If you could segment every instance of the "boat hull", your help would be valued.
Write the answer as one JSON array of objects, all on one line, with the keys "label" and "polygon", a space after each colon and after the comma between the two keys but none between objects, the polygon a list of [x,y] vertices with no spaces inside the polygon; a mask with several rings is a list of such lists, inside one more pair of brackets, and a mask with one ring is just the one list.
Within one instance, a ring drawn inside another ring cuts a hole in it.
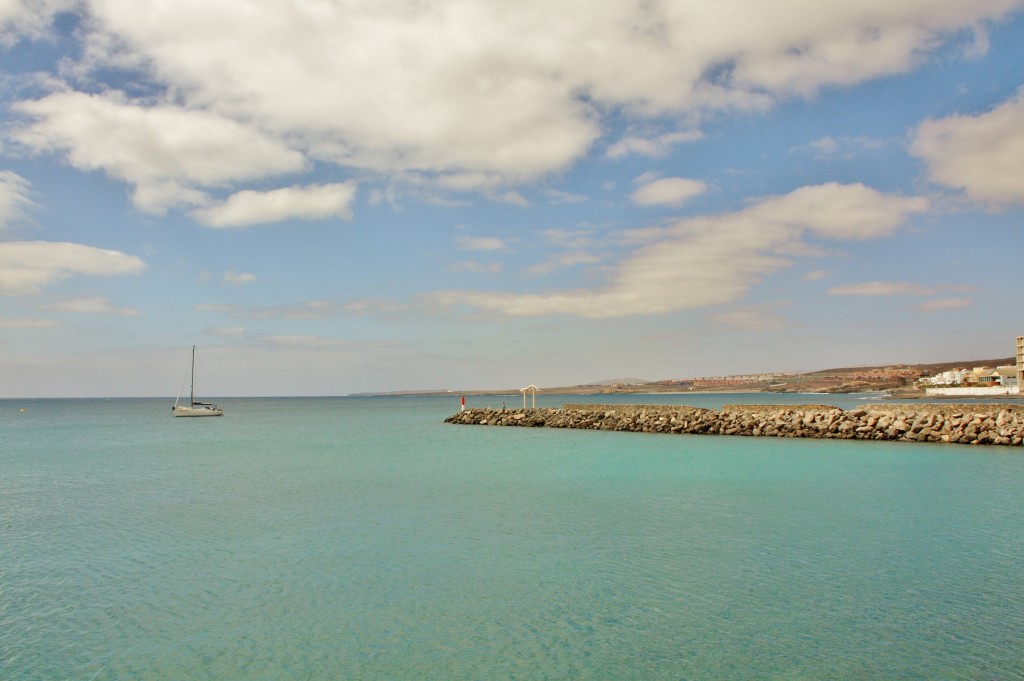
[{"label": "boat hull", "polygon": [[192,407],[186,406],[176,406],[172,408],[174,417],[195,417],[218,416],[222,416],[224,412],[220,407],[214,406],[203,406],[197,405]]}]

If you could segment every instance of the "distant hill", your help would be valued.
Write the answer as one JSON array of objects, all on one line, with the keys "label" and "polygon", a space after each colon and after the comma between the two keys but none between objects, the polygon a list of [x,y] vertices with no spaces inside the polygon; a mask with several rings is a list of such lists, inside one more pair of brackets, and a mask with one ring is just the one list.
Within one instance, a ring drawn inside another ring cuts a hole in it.
[{"label": "distant hill", "polygon": [[[1016,357],[968,360],[933,363],[842,367],[802,373],[781,375],[770,380],[735,381],[721,386],[700,385],[698,381],[666,379],[655,381],[638,378],[616,378],[572,386],[540,386],[541,392],[550,395],[580,395],[587,394],[676,392],[690,390],[778,392],[837,392],[898,391],[902,394],[923,393],[917,383],[917,376],[932,375],[956,368],[990,367],[1015,365]],[[383,393],[359,393],[359,395],[517,395],[520,391],[518,387],[501,389],[396,391]]]},{"label": "distant hill", "polygon": [[826,369],[807,373],[814,374],[851,373],[861,372],[870,370],[896,366],[920,370],[931,373],[936,373],[957,368],[969,368],[985,366],[993,367],[1000,366],[1011,366],[1016,364],[1016,357],[996,359],[983,359],[963,361],[924,364],[867,366]]},{"label": "distant hill", "polygon": [[708,391],[805,392],[846,392],[897,391],[905,395],[922,392],[916,378],[926,375],[933,375],[953,368],[987,366],[995,367],[1015,364],[1016,358],[1006,358],[951,361],[934,363],[841,367],[808,372],[780,375],[770,380],[761,378],[748,381],[730,380],[709,384],[696,378],[679,380],[667,379],[652,381],[636,378],[623,378],[609,379],[587,384],[560,387],[542,386],[543,393],[549,394],[630,393],[683,392],[689,390]]},{"label": "distant hill", "polygon": [[616,378],[614,379],[608,379],[595,382],[589,385],[609,386],[616,385],[642,385],[652,383],[653,381],[645,379],[635,378]]}]

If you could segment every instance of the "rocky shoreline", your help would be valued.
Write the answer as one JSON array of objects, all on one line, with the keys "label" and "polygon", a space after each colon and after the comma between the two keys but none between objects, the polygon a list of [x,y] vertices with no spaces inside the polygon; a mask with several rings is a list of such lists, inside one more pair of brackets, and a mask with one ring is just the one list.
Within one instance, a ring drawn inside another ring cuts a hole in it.
[{"label": "rocky shoreline", "polygon": [[847,411],[828,405],[725,405],[719,411],[685,406],[639,405],[584,405],[568,404],[561,408],[499,410],[488,408],[466,409],[445,420],[452,424],[566,428],[631,432],[873,440],[984,445],[1020,446],[1024,440],[1024,408],[1012,405],[990,404],[944,404],[900,404],[878,405]]}]

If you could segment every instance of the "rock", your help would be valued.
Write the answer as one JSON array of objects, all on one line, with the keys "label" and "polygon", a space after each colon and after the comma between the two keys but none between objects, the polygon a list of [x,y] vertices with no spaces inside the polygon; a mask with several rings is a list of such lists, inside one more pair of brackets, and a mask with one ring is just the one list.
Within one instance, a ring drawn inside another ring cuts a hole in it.
[{"label": "rock", "polygon": [[922,404],[913,409],[903,406],[875,405],[846,412],[826,405],[777,406],[728,405],[719,412],[687,406],[569,405],[556,409],[503,410],[467,409],[444,420],[449,423],[468,425],[487,425],[566,428],[658,433],[746,435],[768,437],[795,437],[908,441],[1015,446],[1024,445],[1024,409],[1002,405],[982,406],[972,405],[970,413],[965,415],[961,405],[941,405]]}]

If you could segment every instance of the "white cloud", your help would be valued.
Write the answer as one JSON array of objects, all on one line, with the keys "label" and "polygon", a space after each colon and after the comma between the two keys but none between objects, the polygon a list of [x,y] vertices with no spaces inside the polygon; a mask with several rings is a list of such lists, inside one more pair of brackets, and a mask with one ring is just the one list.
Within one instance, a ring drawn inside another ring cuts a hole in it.
[{"label": "white cloud", "polygon": [[967,296],[962,298],[943,298],[924,302],[917,306],[917,309],[928,312],[956,309],[965,309],[972,306],[972,300]]},{"label": "white cloud", "polygon": [[934,295],[936,289],[908,282],[873,281],[849,285],[833,287],[828,290],[829,295],[840,296],[876,296],[880,297],[897,296],[919,296]]},{"label": "white cloud", "polygon": [[494,200],[495,200],[525,208],[531,207],[529,201],[520,193],[516,191],[508,191],[494,196]]},{"label": "white cloud", "polygon": [[75,275],[92,276],[113,276],[139,273],[146,267],[141,259],[118,251],[101,249],[80,244],[37,241],[0,243],[0,295],[24,295],[37,293],[44,287]]},{"label": "white cloud", "polygon": [[137,316],[141,314],[139,310],[131,308],[117,308],[105,297],[94,296],[71,298],[43,306],[43,309],[60,312],[67,312],[83,314],[92,314],[122,316]]},{"label": "white cloud", "polygon": [[990,111],[976,116],[956,116],[923,122],[915,131],[911,152],[925,161],[931,181],[962,190],[972,199],[991,204],[1024,204],[1024,89],[1013,98]]},{"label": "white cloud", "polygon": [[763,199],[740,211],[717,216],[686,219],[661,230],[645,230],[644,244],[618,263],[606,285],[598,288],[526,294],[463,291],[435,293],[431,301],[437,304],[469,307],[512,316],[569,315],[596,318],[663,313],[725,304],[739,299],[762,278],[791,265],[794,258],[814,251],[805,238],[855,239],[876,238],[890,234],[912,214],[927,209],[926,199],[886,195],[861,185],[828,184],[801,188],[787,195]]},{"label": "white cloud", "polygon": [[786,195],[765,200],[749,209],[750,215],[759,220],[777,224],[805,224],[807,229],[820,236],[833,239],[852,240],[872,239],[889,235],[906,220],[908,214],[926,211],[930,204],[924,197],[906,197],[882,194],[862,184],[829,184],[803,187]]},{"label": "white cloud", "polygon": [[456,171],[446,173],[437,177],[415,172],[404,173],[399,176],[401,180],[409,184],[421,186],[434,185],[457,192],[466,192],[482,190],[492,194],[507,181],[501,174],[494,172],[466,171]]},{"label": "white cloud", "polygon": [[545,193],[551,203],[560,204],[571,204],[580,203],[587,200],[586,195],[577,194],[551,189],[546,189]]},{"label": "white cloud", "polygon": [[20,102],[12,108],[33,121],[13,133],[13,139],[38,152],[51,151],[65,154],[67,162],[75,168],[86,171],[103,171],[109,176],[135,185],[134,203],[142,210],[159,214],[174,204],[202,204],[207,197],[195,187],[206,187],[301,170],[305,167],[304,155],[241,122],[211,112],[166,105],[147,106],[117,94],[93,95],[76,92],[58,92],[37,100]]},{"label": "white cloud", "polygon": [[[152,61],[154,72],[163,80],[186,88],[194,102],[215,103],[218,110],[233,117],[259,119],[266,127],[293,132],[316,157],[360,168],[438,172],[467,169],[519,176],[548,172],[580,156],[599,131],[588,109],[573,95],[572,86],[556,71],[544,71],[557,55],[531,56],[515,26],[524,22],[535,28],[536,14],[462,2],[416,6],[403,2],[332,5],[304,0],[261,6],[260,11],[240,14],[236,2],[189,0],[144,8],[129,0],[108,0],[92,4],[97,27],[115,34]],[[554,35],[543,39],[552,48]]]},{"label": "white cloud", "polygon": [[0,44],[7,46],[13,45],[20,38],[42,38],[48,33],[54,16],[63,11],[69,11],[79,5],[79,0],[32,0],[27,2],[18,0],[3,0],[0,4]]},{"label": "white cloud", "polygon": [[601,250],[602,245],[594,236],[593,231],[586,229],[546,229],[539,232],[540,237],[548,244],[564,251],[529,267],[525,270],[527,274],[534,276],[544,275],[557,270],[585,265],[593,265],[601,262],[604,258],[593,251]]},{"label": "white cloud", "polygon": [[223,203],[195,210],[190,215],[207,226],[218,228],[233,228],[291,220],[322,220],[334,218],[349,220],[352,215],[351,206],[354,200],[356,189],[351,182],[301,187],[296,186],[261,192],[247,190],[233,194]]},{"label": "white cloud", "polygon": [[594,254],[587,252],[568,252],[554,257],[528,268],[527,272],[532,275],[542,275],[556,270],[583,265],[591,265],[600,262],[602,258]]},{"label": "white cloud", "polygon": [[624,137],[608,148],[607,155],[610,159],[618,159],[631,154],[636,154],[651,157],[660,157],[669,153],[673,147],[679,144],[700,139],[704,136],[699,130],[686,131],[669,133],[647,137],[635,135]]},{"label": "white cloud", "polygon": [[505,241],[497,237],[476,237],[464,235],[460,235],[456,237],[456,243],[458,247],[463,250],[478,251],[495,251],[506,250],[508,246]]},{"label": "white cloud", "polygon": [[650,183],[656,180],[661,176],[657,171],[647,171],[633,179],[633,184],[638,186]]},{"label": "white cloud", "polygon": [[826,277],[828,273],[822,270],[815,270],[805,273],[801,278],[802,280],[807,281],[817,281],[822,279]]},{"label": "white cloud", "polygon": [[808,147],[818,155],[824,157],[833,156],[838,153],[840,146],[839,142],[834,138],[830,136],[825,136],[810,143]]},{"label": "white cloud", "polygon": [[[765,88],[773,92],[811,93],[825,84],[850,84],[888,74],[904,72],[917,65],[925,52],[935,48],[947,32],[976,24],[982,18],[1000,16],[1017,5],[1011,0],[995,0],[971,6],[951,1],[906,0],[899,2],[872,0],[851,5],[833,5],[825,12],[814,12],[814,7],[790,1],[783,12],[778,5],[767,5],[738,32],[751,41],[751,46],[736,64],[732,75],[733,83],[753,88]],[[795,19],[801,10],[808,12]]]},{"label": "white cloud", "polygon": [[700,181],[676,177],[655,180],[642,186],[632,193],[631,199],[634,204],[645,206],[661,205],[674,206],[680,206],[688,200],[706,191],[707,185]]},{"label": "white cloud", "polygon": [[0,171],[0,231],[8,228],[11,224],[25,219],[29,208],[35,206],[29,197],[30,186],[29,182],[17,174],[10,171]]},{"label": "white cloud", "polygon": [[595,243],[591,230],[585,229],[578,229],[574,230],[564,229],[547,229],[540,232],[541,237],[547,242],[553,245],[565,248],[580,249],[588,248],[594,245]]},{"label": "white cloud", "polygon": [[881,140],[865,136],[835,138],[831,136],[826,136],[813,141],[804,148],[820,159],[838,158],[849,160],[863,153],[877,151],[885,145]]},{"label": "white cloud", "polygon": [[387,317],[392,317],[400,313],[408,311],[409,306],[403,303],[388,299],[376,298],[364,298],[345,301],[338,309],[345,314],[359,316],[379,315]]},{"label": "white cloud", "polygon": [[5,318],[0,317],[0,328],[11,329],[25,329],[54,328],[59,326],[57,320],[31,317]]},{"label": "white cloud", "polygon": [[242,272],[237,272],[233,270],[227,270],[222,277],[222,282],[230,285],[237,286],[244,284],[253,282],[257,279],[254,274]]},{"label": "white cloud", "polygon": [[[609,0],[597,11],[590,0],[524,0],[407,2],[390,0],[368,3],[297,0],[240,7],[236,0],[179,0],[173,3],[130,0],[91,0],[81,4],[87,8],[81,62],[64,71],[101,77],[104,65],[140,69],[156,91],[152,101],[129,101],[126,97],[63,92],[22,104],[21,112],[37,119],[18,136],[34,149],[62,151],[76,168],[105,172],[136,186],[135,204],[155,213],[177,204],[205,206],[204,190],[301,170],[309,158],[357,170],[444,180],[460,176],[487,182],[495,200],[524,201],[507,186],[562,171],[583,157],[602,133],[604,112],[621,112],[629,130],[643,130],[656,116],[697,122],[720,110],[763,110],[781,98],[811,94],[824,86],[855,83],[907,70],[960,31],[999,17],[1020,4],[1015,0],[863,0],[822,9],[819,0],[788,0],[782,5],[754,0],[712,3],[662,3]],[[608,148],[613,159],[631,153],[656,155],[696,133],[631,133]],[[7,2],[7,25],[42,26],[62,3],[45,1],[31,22],[24,6]],[[985,49],[980,37],[971,49]]]}]

